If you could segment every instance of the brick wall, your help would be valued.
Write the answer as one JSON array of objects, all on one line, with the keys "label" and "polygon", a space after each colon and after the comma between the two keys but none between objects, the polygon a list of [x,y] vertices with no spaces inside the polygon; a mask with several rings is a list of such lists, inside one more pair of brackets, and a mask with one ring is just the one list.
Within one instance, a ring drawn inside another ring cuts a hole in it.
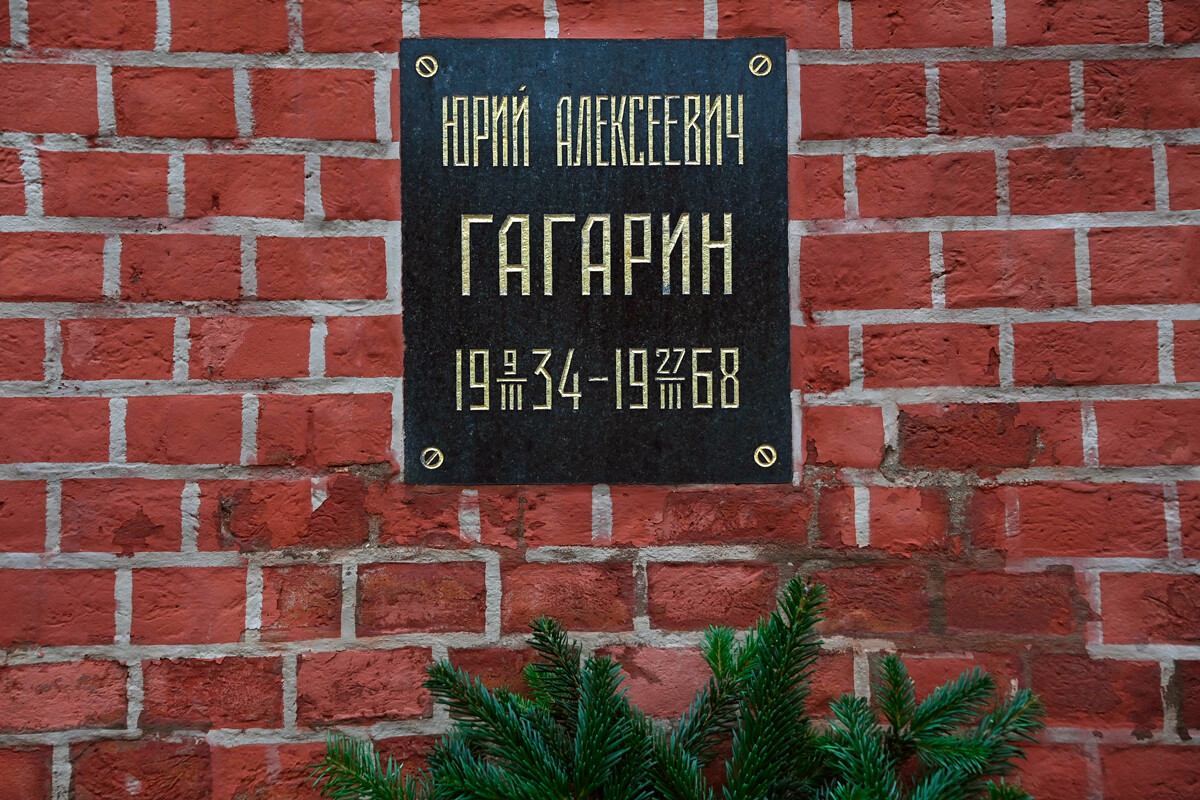
[{"label": "brick wall", "polygon": [[[481,0],[8,0],[0,9],[0,563],[0,798],[310,798],[303,771],[332,723],[369,734],[397,756],[416,755],[448,721],[418,686],[424,665],[442,657],[501,681],[521,667],[524,623],[551,612],[629,668],[632,696],[660,715],[678,712],[702,668],[695,647],[707,623],[745,624],[769,608],[780,581],[799,571],[827,582],[833,598],[816,698],[868,690],[871,654],[900,649],[923,688],[976,664],[1044,696],[1051,726],[1027,765],[1025,783],[1043,799],[1196,798],[1200,787],[1200,362],[1200,4],[1191,0]],[[395,41],[402,36],[625,37],[788,36],[796,486],[411,488],[396,473],[401,385]]]}]

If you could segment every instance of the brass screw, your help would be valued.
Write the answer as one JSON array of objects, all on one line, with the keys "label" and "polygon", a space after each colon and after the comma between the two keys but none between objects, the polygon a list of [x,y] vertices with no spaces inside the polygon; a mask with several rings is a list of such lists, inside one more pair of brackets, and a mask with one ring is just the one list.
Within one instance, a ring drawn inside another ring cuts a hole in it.
[{"label": "brass screw", "polygon": [[770,73],[773,65],[771,59],[765,54],[760,53],[752,56],[749,63],[749,70],[756,76],[762,77]]},{"label": "brass screw", "polygon": [[416,72],[421,76],[426,78],[430,78],[439,70],[439,65],[436,59],[430,55],[423,55],[418,57],[415,63]]},{"label": "brass screw", "polygon": [[759,446],[754,453],[754,460],[757,465],[764,468],[772,466],[777,461],[777,452],[772,446],[763,444]]},{"label": "brass screw", "polygon": [[444,462],[444,454],[437,447],[428,447],[423,450],[420,456],[421,463],[426,469],[434,470],[438,469]]}]

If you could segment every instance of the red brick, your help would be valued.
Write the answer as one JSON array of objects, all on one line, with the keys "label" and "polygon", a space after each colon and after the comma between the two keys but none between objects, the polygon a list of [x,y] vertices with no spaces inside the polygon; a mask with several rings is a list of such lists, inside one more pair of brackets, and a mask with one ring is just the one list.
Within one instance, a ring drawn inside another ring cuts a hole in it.
[{"label": "red brick", "polygon": [[1069,62],[1015,61],[995,62],[951,62],[938,65],[940,101],[940,132],[945,135],[965,136],[1042,135],[1068,132],[1072,129]]},{"label": "red brick", "polygon": [[1101,607],[1103,611],[1103,634],[1105,642],[1115,644],[1172,643],[1195,645],[1200,642],[1200,576],[1186,575],[1120,573],[1101,574]]},{"label": "red brick", "polygon": [[[224,481],[202,482],[198,541],[201,550],[239,550],[243,552],[301,546],[312,549],[353,546],[365,543],[368,535],[366,485],[362,478],[349,474],[339,473],[321,479],[316,485],[310,480],[286,481]],[[319,490],[325,494],[317,507],[313,507],[314,492]]]},{"label": "red brick", "polygon": [[457,649],[449,651],[449,661],[455,668],[466,671],[483,682],[489,689],[504,688],[528,696],[528,690],[524,682],[523,674],[524,668],[535,660],[535,653],[530,649],[509,649],[493,647],[489,648]]},{"label": "red brick", "polygon": [[189,365],[191,378],[207,380],[236,380],[303,377],[308,374],[311,320],[307,318],[278,318],[268,317],[252,318],[228,316],[224,317],[192,319],[190,332],[191,350]]},{"label": "red brick", "polygon": [[1070,571],[1053,571],[1042,573],[953,572],[946,575],[944,592],[947,630],[958,632],[977,632],[1064,636],[1077,633],[1081,628],[1076,607],[1079,602],[1075,577]]},{"label": "red brick", "polygon": [[998,326],[955,324],[915,325],[867,326],[863,328],[863,353],[864,385],[869,388],[884,387],[911,387],[941,385],[974,386],[998,386],[999,382]]},{"label": "red brick", "polygon": [[8,7],[0,5],[0,46],[6,47],[11,46],[11,23]]},{"label": "red brick", "polygon": [[382,299],[386,293],[386,269],[384,240],[380,238],[359,237],[313,238],[290,237],[286,238],[263,237],[258,240],[257,260],[258,274],[258,298],[265,300],[310,299]]},{"label": "red brick", "polygon": [[1175,685],[1178,689],[1180,701],[1179,718],[1179,725],[1185,730],[1193,730],[1200,729],[1200,661],[1175,661]]},{"label": "red brick", "polygon": [[1185,482],[1177,484],[1182,527],[1183,551],[1185,557],[1190,558],[1200,557],[1200,483],[1194,482]]},{"label": "red brick", "polygon": [[241,216],[295,219],[304,218],[304,160],[303,156],[244,154],[190,154],[185,157],[186,189],[185,193],[186,217]]},{"label": "red brick", "polygon": [[[464,500],[461,490],[441,487],[417,487],[396,480],[383,483],[372,483],[368,496],[368,510],[380,517],[380,541],[398,545],[437,548],[459,548],[474,545],[474,541],[460,535],[459,522],[459,510]],[[485,487],[477,498],[480,509],[482,543],[488,544],[493,537],[494,530],[489,521],[490,513],[485,514],[485,506],[489,506],[492,493]],[[510,519],[517,515],[510,513]]]},{"label": "red brick", "polygon": [[704,9],[701,0],[644,0],[636,5],[597,3],[586,0],[562,0],[558,5],[560,38],[698,38],[703,35]]},{"label": "red brick", "polygon": [[330,725],[430,717],[433,699],[423,685],[425,670],[431,662],[430,649],[413,647],[386,651],[349,651],[304,654],[299,658],[297,708],[299,722],[304,725]]},{"label": "red brick", "polygon": [[121,261],[122,271],[122,299],[137,302],[207,300],[237,300],[240,294],[241,256],[240,237],[180,234],[176,235],[122,235]]},{"label": "red brick", "polygon": [[798,389],[810,393],[828,393],[847,388],[850,382],[849,369],[849,329],[845,326],[808,326],[791,326],[791,363],[792,389]]},{"label": "red brick", "polygon": [[171,4],[171,50],[177,51],[226,52],[282,52],[288,48],[288,24],[285,0],[174,0]]},{"label": "red brick", "polygon": [[373,636],[403,633],[434,632],[484,632],[486,592],[483,563],[401,564],[361,566],[358,572],[358,602],[356,631],[358,636]]},{"label": "red brick", "polygon": [[[308,0],[302,8],[302,25],[305,50],[311,52],[396,52],[399,40],[403,37],[401,6],[387,0],[361,0],[351,5],[334,0]],[[429,35],[427,17],[432,10],[430,2],[421,7],[421,26],[423,35]]]},{"label": "red brick", "polygon": [[211,728],[273,728],[282,726],[282,661],[278,658],[231,658],[210,659],[161,659],[143,663],[144,701],[140,724],[149,729],[170,729],[207,730]]},{"label": "red brick", "polygon": [[241,396],[223,396],[153,396],[128,398],[126,411],[127,457],[132,462],[198,464],[239,464],[241,451]]},{"label": "red brick", "polygon": [[0,430],[20,432],[20,436],[0,436],[0,463],[27,462],[105,462],[108,458],[109,401],[102,398],[69,398],[0,398]]},{"label": "red brick", "polygon": [[246,593],[246,571],[242,568],[176,568],[136,569],[133,573],[133,615],[131,639],[134,644],[201,644],[239,641],[244,630]]},{"label": "red brick", "polygon": [[1187,465],[1200,463],[1200,399],[1177,399],[1173,400],[1156,400],[1097,402],[1095,408],[1099,437],[1100,464],[1118,466],[1157,466],[1170,464]]},{"label": "red brick", "polygon": [[947,308],[1006,307],[1042,309],[1076,304],[1074,236],[1071,230],[1032,230],[1028,231],[964,231],[943,233],[943,262]]},{"label": "red brick", "polygon": [[1088,774],[1090,770],[1090,761],[1080,745],[1039,743],[1025,747],[1026,759],[1020,769],[1020,782],[1022,787],[1036,797],[1053,798],[1057,800],[1090,800],[1091,796],[1088,787]]},{"label": "red brick", "polygon": [[[990,675],[1003,694],[1008,694],[1005,688],[1014,682],[1020,684],[1025,682],[1019,680],[1020,669],[1014,658],[1005,654],[984,652],[974,652],[961,655],[945,654],[916,654],[904,653],[902,659],[913,682],[917,698],[924,699],[937,688],[976,668],[982,669]],[[872,665],[872,680],[878,680],[879,666],[877,662]]]},{"label": "red brick", "polygon": [[1156,228],[1093,229],[1088,232],[1093,302],[1098,305],[1136,303],[1200,303],[1200,271],[1194,268],[1195,253],[1200,252],[1200,225]]},{"label": "red brick", "polygon": [[792,156],[788,158],[789,172],[789,219],[839,219],[844,217],[843,160],[842,156]]},{"label": "red brick", "polygon": [[41,319],[6,319],[0,321],[0,381],[42,381],[45,376],[43,361],[45,357],[45,325]]},{"label": "red brick", "polygon": [[1068,403],[1027,403],[1023,404],[969,404],[904,406],[899,409],[900,461],[907,466],[967,470],[1033,466],[1082,465],[1082,450],[1079,408]]},{"label": "red brick", "polygon": [[321,760],[325,754],[325,745],[321,743],[248,745],[234,747],[215,747],[212,751],[212,800],[319,800],[323,796],[313,784],[311,765]]},{"label": "red brick", "polygon": [[527,632],[527,624],[542,616],[553,616],[571,631],[606,631],[631,630],[634,593],[633,571],[630,563],[574,564],[544,564],[532,563],[509,566],[503,570],[502,627],[505,632]]},{"label": "red brick", "polygon": [[1006,41],[1008,45],[1039,45],[1125,43],[1143,43],[1148,41],[1149,30],[1146,0],[1059,0],[1055,3],[1044,0],[1006,0]]},{"label": "red brick", "polygon": [[996,171],[994,155],[988,152],[974,152],[887,158],[857,157],[857,182],[860,214],[865,217],[898,218],[933,216],[990,216],[996,213]]},{"label": "red brick", "polygon": [[110,479],[67,480],[62,483],[61,546],[64,552],[116,552],[125,555],[149,551],[179,551],[181,542],[181,499],[184,486],[183,481],[151,480],[132,478]]},{"label": "red brick", "polygon": [[35,646],[98,645],[112,643],[115,630],[114,572],[98,570],[11,570],[0,570],[0,606],[8,609],[0,623],[0,646],[19,648]]},{"label": "red brick", "polygon": [[1176,320],[1174,324],[1174,367],[1176,380],[1180,382],[1195,382],[1200,381],[1200,321],[1184,321]]},{"label": "red brick", "polygon": [[24,215],[26,210],[25,197],[25,184],[21,169],[21,158],[18,150],[9,148],[0,148],[0,215]]},{"label": "red brick", "polygon": [[1155,383],[1158,379],[1157,322],[1033,323],[1014,326],[1014,380],[1019,385],[1091,385]]},{"label": "red brick", "polygon": [[167,154],[100,152],[66,152],[44,151],[40,154],[44,188],[44,209],[47,216],[90,217],[163,217],[167,215]]},{"label": "red brick", "polygon": [[154,0],[30,0],[28,6],[29,44],[36,48],[67,48],[133,50],[153,50],[156,26],[156,5]]},{"label": "red brick", "polygon": [[360,394],[356,395],[320,395],[304,396],[266,395],[261,398],[258,431],[258,461],[263,464],[298,464],[321,466],[367,463],[388,463],[391,457],[391,396],[384,394]]},{"label": "red brick", "polygon": [[804,542],[807,521],[812,511],[812,499],[807,490],[789,487],[722,487],[718,489],[688,489],[649,487],[617,486],[611,488],[613,521],[612,538],[614,543],[639,547],[685,544],[728,544]]},{"label": "red brick", "polygon": [[964,47],[985,47],[993,44],[990,0],[858,0],[853,7],[853,40],[855,48]]},{"label": "red brick", "polygon": [[830,652],[826,651],[821,653],[816,665],[809,696],[807,700],[807,708],[812,714],[823,717],[830,717],[829,706],[831,702],[846,694],[852,694],[854,689],[854,659],[852,654],[847,652]]},{"label": "red brick", "polygon": [[915,552],[942,549],[946,547],[949,508],[945,495],[932,488],[874,486],[869,489],[870,543],[872,547],[907,556]]},{"label": "red brick", "polygon": [[118,134],[124,136],[191,138],[233,138],[237,136],[237,124],[234,106],[232,70],[143,67],[115,67],[112,72],[114,108]]},{"label": "red brick", "polygon": [[[94,136],[98,131],[96,66],[78,64],[0,63],[0,112],[4,119],[4,128],[8,131],[42,133],[74,133]],[[54,0],[47,0],[47,6],[55,6]]]},{"label": "red brick", "polygon": [[1170,208],[1189,210],[1200,208],[1200,147],[1180,147],[1166,147],[1170,196]]},{"label": "red brick", "polygon": [[643,646],[614,646],[599,650],[596,655],[607,656],[622,667],[623,686],[631,703],[653,718],[678,718],[687,710],[697,691],[704,687],[712,673],[701,653],[697,649],[647,647]]},{"label": "red brick", "polygon": [[[538,4],[536,0],[478,0],[468,4],[458,3],[451,0],[427,0],[421,7],[420,25],[422,37],[476,37],[484,30],[489,37],[509,37],[542,38],[544,34],[544,6]],[[563,19],[564,9],[560,8],[560,23]],[[568,36],[564,26],[561,35]],[[606,9],[600,9],[602,16]],[[618,34],[623,36],[637,34]]]},{"label": "red brick", "polygon": [[321,162],[321,196],[326,219],[373,219],[400,220],[400,165],[395,160],[322,157]]},{"label": "red brick", "polygon": [[288,641],[337,637],[340,633],[341,613],[341,570],[337,567],[305,565],[290,567],[269,567],[263,569],[263,589],[261,638],[265,641]]},{"label": "red brick", "polygon": [[1155,744],[1151,746],[1134,744],[1104,746],[1100,748],[1100,755],[1104,797],[1108,800],[1140,800],[1147,797],[1156,800],[1188,800],[1195,797],[1200,790],[1200,761],[1193,747]]},{"label": "red brick", "polygon": [[[50,800],[52,788],[51,769],[52,748],[48,746],[9,747],[0,751],[0,800]],[[0,23],[8,20],[0,19]]]},{"label": "red brick", "polygon": [[819,491],[817,511],[820,546],[842,550],[857,548],[855,517],[855,505],[853,488],[837,483],[821,486]]},{"label": "red brick", "polygon": [[835,49],[839,47],[839,24],[836,0],[793,0],[785,4],[774,3],[769,0],[725,0],[718,7],[718,37],[747,37],[786,36],[788,48]]},{"label": "red brick", "polygon": [[871,469],[878,467],[884,455],[882,411],[879,407],[859,406],[809,406],[804,409],[802,430],[804,438],[805,463],[811,466],[832,466]]},{"label": "red brick", "polygon": [[[592,522],[591,518],[593,490],[591,486],[566,485],[562,486],[532,486],[524,493],[525,505],[523,517],[524,533],[524,542],[530,547],[557,546],[586,546],[592,544]],[[602,543],[607,544],[612,540],[605,539]]]},{"label": "red brick", "polygon": [[1106,212],[1152,210],[1155,204],[1152,156],[1148,149],[1091,147],[1013,150],[1009,152],[1011,209],[1013,214],[1057,214],[1077,212]]},{"label": "red brick", "polygon": [[174,320],[169,318],[129,318],[125,319],[89,319],[67,320],[62,323],[63,349],[62,359],[63,377],[68,380],[100,380],[123,379],[168,380],[172,377]]},{"label": "red brick", "polygon": [[1196,6],[1191,0],[1163,0],[1164,40],[1169,43],[1183,43],[1200,41],[1200,7]]},{"label": "red brick", "polygon": [[0,486],[0,552],[42,552],[45,546],[46,510],[46,487],[43,481],[1,481]]},{"label": "red brick", "polygon": [[255,69],[250,73],[256,136],[315,139],[374,141],[376,137],[374,102],[374,72],[365,70],[339,69]]},{"label": "red brick", "polygon": [[929,596],[925,570],[915,567],[861,566],[823,570],[812,577],[826,587],[828,597],[821,630],[830,635],[842,633],[920,632],[929,630]]},{"label": "red brick", "polygon": [[211,760],[209,745],[202,740],[186,739],[179,743],[146,739],[85,742],[72,746],[72,800],[116,800],[127,797],[166,798],[173,800],[210,800]]},{"label": "red brick", "polygon": [[1012,555],[1024,557],[1059,556],[1098,557],[1166,557],[1167,551],[1162,487],[1158,484],[1084,483],[1049,483],[1009,488],[1015,493],[1018,525],[1005,547]]},{"label": "red brick", "polygon": [[652,628],[669,630],[696,630],[711,625],[725,625],[737,628],[746,628],[773,608],[779,579],[777,567],[765,564],[649,564],[647,568],[647,611]]},{"label": "red brick", "polygon": [[866,137],[905,137],[926,135],[925,75],[923,64],[883,64],[879,65],[805,65],[801,67],[801,114],[803,139],[844,139]]},{"label": "red brick", "polygon": [[1163,717],[1158,663],[1093,659],[1085,655],[1039,655],[1031,661],[1032,687],[1042,701],[1048,716],[1048,725],[1059,726],[1135,728],[1148,734],[1161,727]]},{"label": "red brick", "polygon": [[326,322],[327,326],[325,362],[325,375],[332,377],[400,377],[403,372],[404,345],[401,320],[400,316],[382,316],[378,317],[329,317]]},{"label": "red brick", "polygon": [[80,662],[47,663],[18,666],[0,666],[0,733],[24,733],[82,728],[124,728],[126,721],[126,667],[114,661],[88,660]]},{"label": "red brick", "polygon": [[[928,235],[919,233],[885,233],[873,234],[828,235],[805,237],[800,247],[801,306],[807,316],[821,309],[926,308],[932,304]],[[863,281],[864,267],[871,270],[872,280]]]},{"label": "red brick", "polygon": [[[1158,129],[1190,128],[1200,126],[1200,100],[1196,96],[1200,89],[1200,59],[1172,59],[1168,60],[1105,61],[1086,63],[1084,73],[1085,104],[1087,127],[1093,129],[1121,128]],[[1172,87],[1169,95],[1162,90],[1164,86]]]},{"label": "red brick", "polygon": [[93,234],[36,233],[0,233],[0,300],[11,302],[93,301],[102,298],[104,236]]}]

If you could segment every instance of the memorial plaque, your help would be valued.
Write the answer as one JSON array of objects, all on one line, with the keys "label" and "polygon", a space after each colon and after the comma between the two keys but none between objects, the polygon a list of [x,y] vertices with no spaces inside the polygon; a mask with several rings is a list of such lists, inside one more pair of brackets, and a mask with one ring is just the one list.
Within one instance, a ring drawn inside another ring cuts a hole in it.
[{"label": "memorial plaque", "polygon": [[405,462],[406,480],[420,484],[567,483],[779,483],[791,480],[785,40],[781,39],[647,41],[411,39],[400,43]]}]

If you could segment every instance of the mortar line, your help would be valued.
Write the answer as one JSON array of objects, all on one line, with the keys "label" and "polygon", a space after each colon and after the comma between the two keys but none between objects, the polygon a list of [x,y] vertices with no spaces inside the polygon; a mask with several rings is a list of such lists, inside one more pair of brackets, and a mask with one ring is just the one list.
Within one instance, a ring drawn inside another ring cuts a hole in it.
[{"label": "mortar line", "polygon": [[253,299],[257,297],[257,238],[253,235],[243,235],[240,240],[241,268],[240,280],[242,298]]},{"label": "mortar line", "polygon": [[192,481],[187,481],[184,485],[181,495],[181,553],[194,553],[198,551],[198,535],[201,493],[199,483]]},{"label": "mortar line", "polygon": [[703,38],[708,39],[713,39],[718,38],[718,27],[719,23],[718,8],[718,0],[704,0],[703,9]]},{"label": "mortar line", "polygon": [[51,764],[51,793],[52,800],[70,800],[71,796],[72,770],[72,764],[70,756],[70,743],[59,742],[52,745]]},{"label": "mortar line", "polygon": [[944,265],[943,238],[942,233],[937,231],[929,233],[929,253],[931,280],[931,304],[933,309],[946,309],[946,275]]},{"label": "mortar line", "polygon": [[376,138],[379,142],[389,142],[393,139],[391,121],[391,83],[392,69],[381,69],[375,71],[374,89],[374,102]]},{"label": "mortar line", "polygon": [[852,6],[850,0],[838,0],[837,8],[838,12],[839,48],[844,51],[853,50],[853,37]]},{"label": "mortar line", "polygon": [[1178,484],[1174,482],[1163,483],[1164,509],[1168,555],[1169,559],[1184,559],[1182,536],[1182,523],[1178,492]]},{"label": "mortar line", "polygon": [[306,221],[323,221],[325,217],[323,202],[321,182],[321,163],[322,159],[320,155],[310,153],[304,156],[304,215]]},{"label": "mortar line", "polygon": [[245,628],[244,641],[251,643],[258,643],[261,637],[263,596],[264,586],[261,564],[249,563],[246,569],[246,595],[244,624]]},{"label": "mortar line", "polygon": [[591,542],[598,544],[604,544],[611,543],[613,532],[613,506],[610,486],[603,484],[599,484],[592,487],[591,500]]},{"label": "mortar line", "polygon": [[1170,180],[1165,146],[1161,141],[1151,146],[1155,191],[1155,209],[1161,211],[1170,211]]},{"label": "mortar line", "polygon": [[392,392],[391,415],[391,448],[394,461],[397,465],[398,477],[401,481],[405,480],[405,440],[403,394],[403,378],[396,378]]},{"label": "mortar line", "polygon": [[63,371],[63,344],[61,332],[61,323],[58,319],[48,318],[44,320],[44,343],[45,353],[43,363],[44,379],[53,385],[61,382]]},{"label": "mortar line", "polygon": [[303,0],[286,0],[286,6],[288,41],[288,50],[293,53],[304,51],[302,4]]},{"label": "mortar line", "polygon": [[127,400],[123,397],[114,397],[109,400],[109,462],[114,463],[124,463],[126,459],[127,442],[126,437],[126,422]]},{"label": "mortar line", "polygon": [[402,33],[403,37],[408,38],[418,37],[421,35],[420,26],[420,12],[418,0],[402,0],[401,4],[402,12]]},{"label": "mortar line", "polygon": [[1085,466],[1094,467],[1100,466],[1097,420],[1095,413],[1093,400],[1083,400],[1080,405],[1081,409],[1082,441]]},{"label": "mortar line", "polygon": [[786,58],[786,81],[788,120],[788,134],[789,152],[799,143],[802,137],[801,81],[802,77],[799,55],[795,50],[788,50]]},{"label": "mortar line", "polygon": [[1085,228],[1076,228],[1074,232],[1074,243],[1076,283],[1077,295],[1077,306],[1084,310],[1092,307],[1092,296],[1090,266],[1089,230]]},{"label": "mortar line", "polygon": [[844,204],[845,215],[848,220],[858,219],[859,215],[859,206],[856,179],[856,155],[846,153],[843,157],[843,170]]},{"label": "mortar line", "polygon": [[481,540],[481,520],[478,489],[463,489],[460,494],[458,513],[459,535],[463,540],[478,544]]},{"label": "mortar line", "polygon": [[924,68],[926,87],[926,132],[930,135],[937,135],[940,131],[940,91],[939,86],[940,82],[938,66],[936,62],[926,62]]},{"label": "mortar line", "polygon": [[119,234],[110,234],[105,237],[103,246],[102,279],[102,292],[106,298],[118,301],[121,297],[121,271],[122,239]]},{"label": "mortar line", "polygon": [[127,705],[126,720],[126,729],[132,732],[138,732],[140,724],[140,717],[144,709],[144,674],[142,661],[136,657],[126,662],[127,675],[126,682]]},{"label": "mortar line", "polygon": [[502,622],[503,580],[499,554],[494,552],[487,552],[484,559],[485,588],[486,592],[485,607],[485,638],[492,642],[498,641],[502,635]]},{"label": "mortar line", "polygon": [[849,366],[850,388],[856,390],[862,390],[864,386],[865,375],[863,349],[863,325],[855,323],[849,326]]},{"label": "mortar line", "polygon": [[117,130],[113,93],[112,68],[109,64],[98,64],[96,69],[97,91],[98,136],[104,137],[117,135]]},{"label": "mortar line", "polygon": [[1000,324],[998,332],[999,379],[1001,388],[1012,388],[1014,384],[1015,347],[1013,327],[1012,323],[1007,321]]},{"label": "mortar line", "polygon": [[1148,18],[1149,44],[1159,46],[1164,45],[1164,21],[1162,0],[1149,0],[1148,5]]},{"label": "mortar line", "polygon": [[171,47],[172,35],[170,5],[170,0],[156,0],[156,21],[154,45],[154,51],[162,53],[170,52]]},{"label": "mortar line", "polygon": [[251,138],[254,134],[254,119],[252,97],[252,88],[248,69],[244,67],[233,68],[233,89],[236,124],[239,138]]},{"label": "mortar line", "polygon": [[61,552],[61,532],[63,488],[61,480],[49,480],[46,484],[46,529],[45,552],[53,554]]},{"label": "mortar line", "polygon": [[242,424],[240,462],[244,466],[252,465],[257,463],[257,433],[259,406],[260,405],[258,396],[254,394],[243,394],[242,399],[241,420]]},{"label": "mortar line", "polygon": [[190,360],[190,317],[176,317],[174,321],[173,342],[173,381],[183,382],[189,380]]},{"label": "mortar line", "polygon": [[1082,60],[1072,60],[1069,67],[1071,102],[1072,133],[1083,134],[1086,129],[1084,77],[1084,64]]},{"label": "mortar line", "polygon": [[177,152],[168,153],[168,171],[167,178],[168,200],[168,216],[175,218],[182,218],[185,213],[185,163],[184,154]]},{"label": "mortar line", "polygon": [[298,655],[294,653],[284,653],[281,658],[282,676],[282,690],[283,728],[288,731],[293,731],[297,730],[298,707]]},{"label": "mortar line", "polygon": [[1170,685],[1175,675],[1175,662],[1171,659],[1161,659],[1159,663],[1160,673],[1160,696],[1162,700],[1163,719],[1162,734],[1165,740],[1176,740],[1178,736],[1179,719],[1177,707],[1168,701]]},{"label": "mortar line", "polygon": [[855,544],[859,548],[864,548],[870,546],[870,488],[863,486],[853,486],[854,514]]},{"label": "mortar line", "polygon": [[791,407],[792,461],[793,469],[792,482],[793,486],[800,486],[805,452],[803,437],[803,419],[802,414],[803,394],[801,389],[793,389],[790,393]]},{"label": "mortar line", "polygon": [[114,591],[114,623],[115,627],[114,642],[119,645],[129,645],[130,641],[133,613],[133,577],[131,568],[115,570]]},{"label": "mortar line", "polygon": [[308,369],[309,367],[309,377],[316,378],[325,377],[326,367],[326,356],[325,351],[327,332],[327,321],[325,316],[313,316],[310,331]]},{"label": "mortar line", "polygon": [[1174,325],[1173,321],[1160,319],[1157,324],[1157,331],[1158,337],[1157,342],[1158,382],[1164,384],[1176,384],[1175,366]]},{"label": "mortar line", "polygon": [[36,147],[22,147],[19,152],[20,162],[20,170],[24,184],[24,195],[26,208],[25,215],[31,217],[40,217],[44,216],[43,191],[43,182],[39,152]]},{"label": "mortar line", "polygon": [[1006,46],[1006,11],[1005,0],[991,0],[992,26],[992,40],[993,47],[1000,48]]},{"label": "mortar line", "polygon": [[997,149],[995,153],[997,216],[1009,216],[1011,212],[1010,185],[1010,177],[1008,151],[1004,149]]},{"label": "mortar line", "polygon": [[13,48],[29,48],[28,0],[8,0],[10,28],[10,40]]},{"label": "mortar line", "polygon": [[551,39],[558,38],[559,34],[559,14],[557,6],[557,0],[544,0],[543,4],[544,26],[544,38]]},{"label": "mortar line", "polygon": [[342,600],[340,626],[340,633],[342,641],[353,641],[356,637],[357,578],[358,565],[354,563],[342,563]]},{"label": "mortar line", "polygon": [[803,233],[789,225],[788,234],[788,273],[789,295],[789,315],[791,324],[797,326],[804,326],[805,322],[802,310],[802,287],[799,270],[801,252],[803,245]]}]

